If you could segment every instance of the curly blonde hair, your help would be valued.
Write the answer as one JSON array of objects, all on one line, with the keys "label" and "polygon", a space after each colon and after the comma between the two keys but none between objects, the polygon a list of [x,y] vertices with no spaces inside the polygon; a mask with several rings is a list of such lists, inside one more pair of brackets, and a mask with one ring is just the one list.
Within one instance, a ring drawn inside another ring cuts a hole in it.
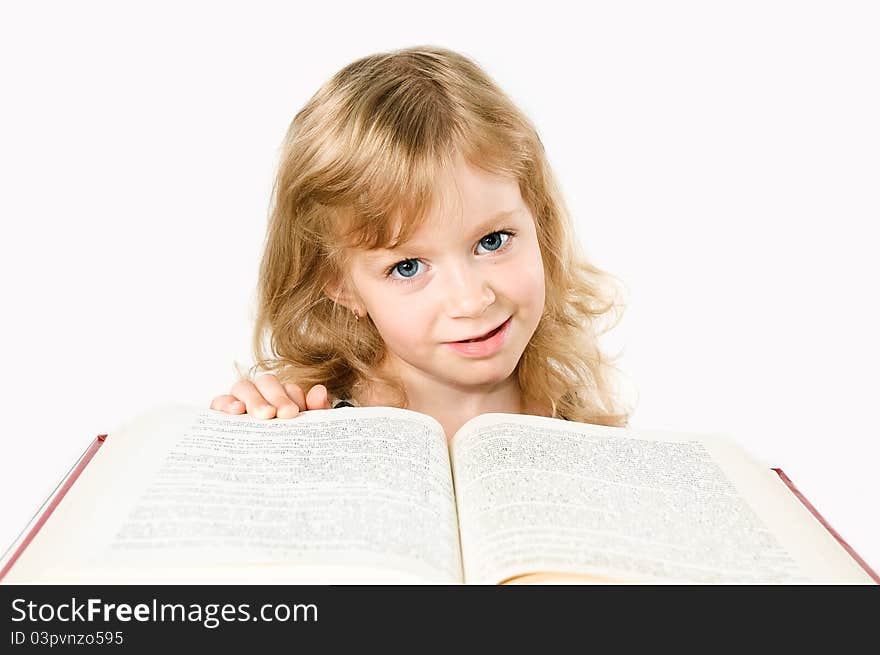
[{"label": "curly blonde hair", "polygon": [[392,390],[392,406],[407,407],[407,395],[402,382],[378,371],[387,349],[370,318],[361,320],[326,294],[327,286],[346,278],[352,249],[394,248],[407,241],[424,222],[431,206],[437,180],[458,155],[482,170],[518,179],[520,192],[534,219],[545,270],[546,301],[542,317],[515,370],[524,399],[548,409],[552,417],[612,426],[627,426],[631,410],[623,404],[613,362],[600,348],[597,338],[620,322],[622,307],[619,280],[589,263],[578,250],[576,235],[538,134],[529,120],[475,62],[461,54],[435,46],[423,46],[370,55],[347,65],[322,86],[293,119],[285,137],[273,193],[263,257],[260,266],[252,348],[256,362],[250,372],[272,372],[283,382],[295,382],[305,389],[322,383],[334,397],[352,396],[373,385]]}]

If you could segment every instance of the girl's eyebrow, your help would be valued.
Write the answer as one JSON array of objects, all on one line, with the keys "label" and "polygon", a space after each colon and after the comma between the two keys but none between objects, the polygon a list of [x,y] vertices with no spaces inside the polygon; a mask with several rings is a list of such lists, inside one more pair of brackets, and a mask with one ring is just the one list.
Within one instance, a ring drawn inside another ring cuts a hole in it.
[{"label": "girl's eyebrow", "polygon": [[502,219],[513,216],[521,212],[522,208],[517,208],[515,209],[499,211],[475,227],[471,234],[472,237],[480,236],[487,230],[492,228],[496,222]]},{"label": "girl's eyebrow", "polygon": [[[468,238],[474,238],[477,236],[482,236],[485,232],[493,227],[496,222],[502,219],[513,216],[523,211],[522,207],[509,210],[502,210],[491,216],[477,225],[472,231]],[[409,242],[400,244],[397,248],[385,249],[378,249],[367,254],[367,258],[371,260],[380,260],[403,250],[422,250],[420,244],[416,241]]]}]

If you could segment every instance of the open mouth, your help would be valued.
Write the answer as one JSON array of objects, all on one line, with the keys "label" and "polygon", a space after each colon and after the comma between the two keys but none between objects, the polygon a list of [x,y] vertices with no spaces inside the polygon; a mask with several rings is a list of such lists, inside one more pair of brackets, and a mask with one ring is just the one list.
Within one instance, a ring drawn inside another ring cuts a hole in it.
[{"label": "open mouth", "polygon": [[507,323],[511,319],[507,319],[507,320],[496,328],[482,336],[478,338],[460,341],[455,342],[457,343],[469,343],[473,342],[484,341],[490,338],[499,332]]}]

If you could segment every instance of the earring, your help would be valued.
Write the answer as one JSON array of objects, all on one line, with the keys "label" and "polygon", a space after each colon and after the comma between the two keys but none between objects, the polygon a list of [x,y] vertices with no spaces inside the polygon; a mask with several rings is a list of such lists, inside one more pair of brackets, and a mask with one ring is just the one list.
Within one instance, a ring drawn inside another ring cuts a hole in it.
[{"label": "earring", "polygon": [[352,310],[352,311],[355,316],[356,320],[360,320],[358,319],[360,318],[356,310]]}]

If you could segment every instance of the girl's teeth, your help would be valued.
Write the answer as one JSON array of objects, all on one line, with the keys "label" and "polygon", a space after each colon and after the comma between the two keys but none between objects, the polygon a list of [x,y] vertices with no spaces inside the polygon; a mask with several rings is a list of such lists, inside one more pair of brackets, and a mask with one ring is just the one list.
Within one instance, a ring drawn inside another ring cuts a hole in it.
[{"label": "girl's teeth", "polygon": [[466,340],[458,342],[460,343],[468,343],[478,341],[482,341],[487,339],[494,335],[500,328],[501,326],[487,334],[486,336],[474,339]]}]

